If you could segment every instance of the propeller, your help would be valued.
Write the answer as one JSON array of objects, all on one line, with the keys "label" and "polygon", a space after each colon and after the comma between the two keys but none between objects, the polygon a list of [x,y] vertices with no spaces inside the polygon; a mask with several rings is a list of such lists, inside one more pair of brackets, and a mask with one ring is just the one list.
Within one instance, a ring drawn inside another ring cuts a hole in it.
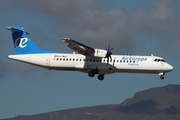
[{"label": "propeller", "polygon": [[109,63],[109,57],[112,61],[112,56],[111,58],[112,52],[110,52],[114,49],[112,47],[110,50],[110,44],[109,42],[108,49],[106,48],[108,47],[105,47],[107,51],[106,57],[107,59],[107,66]]}]

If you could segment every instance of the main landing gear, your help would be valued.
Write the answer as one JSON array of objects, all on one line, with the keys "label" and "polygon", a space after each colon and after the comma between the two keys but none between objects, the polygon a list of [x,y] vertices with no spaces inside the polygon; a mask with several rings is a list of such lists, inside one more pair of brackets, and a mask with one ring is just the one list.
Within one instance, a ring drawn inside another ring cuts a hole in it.
[{"label": "main landing gear", "polygon": [[[97,74],[98,74],[98,70],[96,69],[94,70],[90,70],[88,73],[89,78],[90,77],[94,77],[96,73]],[[102,81],[103,79],[104,81],[104,74],[99,74],[98,77],[98,79]]]},{"label": "main landing gear", "polygon": [[93,71],[89,71],[88,75],[90,76],[88,77],[94,77],[95,76],[95,72]]},{"label": "main landing gear", "polygon": [[104,81],[104,74],[99,74],[98,77],[98,79],[102,81],[103,79]]}]

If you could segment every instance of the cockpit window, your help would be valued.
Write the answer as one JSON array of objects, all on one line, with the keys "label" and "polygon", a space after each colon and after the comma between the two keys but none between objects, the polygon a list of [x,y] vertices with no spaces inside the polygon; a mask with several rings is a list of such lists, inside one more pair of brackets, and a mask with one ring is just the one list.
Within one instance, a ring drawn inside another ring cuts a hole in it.
[{"label": "cockpit window", "polygon": [[164,62],[166,61],[162,59],[162,62]]},{"label": "cockpit window", "polygon": [[153,61],[158,62],[165,62],[165,60],[163,59],[156,59]]}]

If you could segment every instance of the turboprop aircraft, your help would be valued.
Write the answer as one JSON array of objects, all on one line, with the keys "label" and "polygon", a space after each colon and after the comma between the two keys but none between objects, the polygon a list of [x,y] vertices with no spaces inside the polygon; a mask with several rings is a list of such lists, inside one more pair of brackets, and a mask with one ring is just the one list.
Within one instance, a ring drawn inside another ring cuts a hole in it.
[{"label": "turboprop aircraft", "polygon": [[86,73],[90,76],[88,77],[93,77],[97,74],[98,74],[98,78],[99,80],[103,80],[105,75],[107,74],[118,73],[140,73],[159,74],[161,79],[164,79],[164,74],[173,70],[173,67],[164,60],[163,58],[156,56],[150,55],[152,56],[144,56],[122,55],[112,55],[112,53],[109,46],[107,50],[99,49],[95,49],[78,42],[72,39],[68,38],[63,38],[62,40],[66,43],[68,47],[74,51],[74,53],[72,54],[63,53],[59,53],[43,49],[39,47],[28,37],[28,33],[22,28],[24,27],[16,26],[12,26],[10,27],[6,27],[6,29],[11,30],[14,46],[16,53],[16,55],[9,55],[8,58],[22,62],[45,68],[52,70],[76,71],[78,71]]}]

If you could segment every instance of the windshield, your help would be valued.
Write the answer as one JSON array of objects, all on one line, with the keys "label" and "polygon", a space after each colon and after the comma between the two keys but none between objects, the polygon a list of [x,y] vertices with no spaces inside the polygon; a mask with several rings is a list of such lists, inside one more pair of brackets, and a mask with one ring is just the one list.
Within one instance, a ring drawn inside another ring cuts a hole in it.
[{"label": "windshield", "polygon": [[165,62],[165,60],[163,59],[156,59],[153,61],[158,62]]}]

